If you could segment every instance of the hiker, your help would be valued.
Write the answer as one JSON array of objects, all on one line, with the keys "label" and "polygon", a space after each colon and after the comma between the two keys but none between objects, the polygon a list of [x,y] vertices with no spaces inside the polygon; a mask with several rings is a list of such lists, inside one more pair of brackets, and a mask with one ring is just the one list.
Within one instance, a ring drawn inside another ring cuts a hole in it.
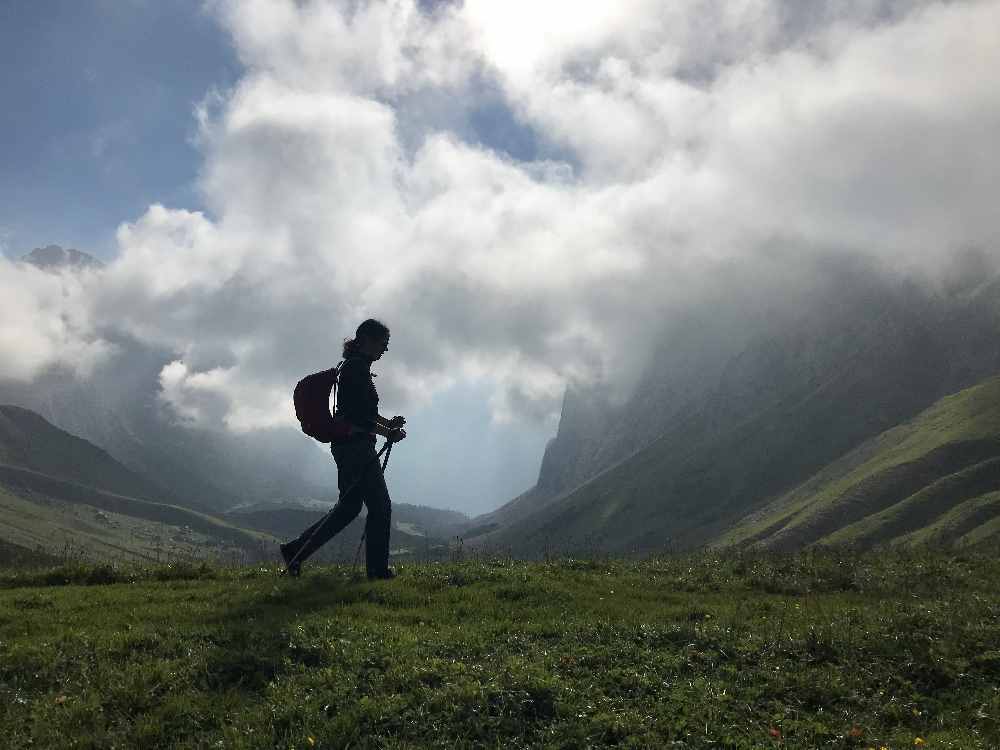
[{"label": "hiker", "polygon": [[367,574],[369,579],[392,579],[396,573],[388,566],[391,504],[382,469],[375,451],[376,436],[383,436],[392,444],[406,438],[404,417],[396,416],[388,420],[378,414],[378,396],[370,368],[388,349],[390,331],[379,320],[367,319],[357,328],[355,338],[344,342],[343,353],[344,361],[339,370],[335,416],[349,424],[349,436],[331,442],[331,451],[337,465],[340,497],[331,512],[305,530],[295,539],[279,546],[290,575],[298,577],[302,562],[359,515],[363,501],[368,511],[365,529]]}]

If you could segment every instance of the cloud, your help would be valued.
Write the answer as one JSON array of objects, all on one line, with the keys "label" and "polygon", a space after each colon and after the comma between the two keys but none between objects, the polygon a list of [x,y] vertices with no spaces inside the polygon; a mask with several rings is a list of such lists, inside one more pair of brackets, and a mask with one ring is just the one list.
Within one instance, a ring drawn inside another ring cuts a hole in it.
[{"label": "cloud", "polygon": [[94,366],[115,350],[114,345],[102,338],[89,315],[88,287],[95,274],[90,271],[55,273],[0,257],[0,299],[4,300],[0,321],[0,379],[28,382],[48,368],[61,367],[75,371],[85,377],[92,371]]},{"label": "cloud", "polygon": [[[626,390],[648,362],[648,343],[676,310],[697,299],[718,262],[752,258],[777,245],[804,256],[832,250],[869,253],[887,264],[933,266],[959,247],[997,248],[998,230],[992,206],[1000,163],[993,141],[1000,118],[1000,97],[991,73],[1000,65],[999,2],[845,2],[818,7],[783,1],[581,4],[469,1],[426,8],[407,0],[373,3],[216,0],[208,5],[229,31],[246,71],[237,86],[207,101],[198,111],[205,213],[156,205],[118,231],[120,257],[99,277],[58,302],[55,282],[0,281],[19,290],[24,325],[36,327],[32,344],[8,335],[4,352],[24,349],[19,370],[4,356],[5,368],[24,377],[47,363],[93,359],[103,353],[91,320],[110,321],[133,336],[178,353],[160,374],[162,397],[186,420],[244,430],[291,422],[290,383],[338,358],[340,343],[365,316],[383,318],[394,331],[392,353],[378,367],[382,397],[399,405],[424,403],[434,392],[460,382],[489,383],[496,420],[553,420],[566,383],[606,379]],[[528,162],[475,133],[475,114],[485,103],[502,109]]]}]

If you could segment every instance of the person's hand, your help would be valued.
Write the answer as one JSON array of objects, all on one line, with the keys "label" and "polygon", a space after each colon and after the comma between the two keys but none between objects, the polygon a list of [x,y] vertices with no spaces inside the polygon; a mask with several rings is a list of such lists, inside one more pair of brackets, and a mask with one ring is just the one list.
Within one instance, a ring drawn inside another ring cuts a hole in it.
[{"label": "person's hand", "polygon": [[402,416],[397,415],[388,421],[388,425],[390,430],[402,428],[406,424],[406,419]]},{"label": "person's hand", "polygon": [[396,428],[389,431],[388,439],[393,443],[395,443],[405,439],[406,433],[404,429],[400,428]]}]

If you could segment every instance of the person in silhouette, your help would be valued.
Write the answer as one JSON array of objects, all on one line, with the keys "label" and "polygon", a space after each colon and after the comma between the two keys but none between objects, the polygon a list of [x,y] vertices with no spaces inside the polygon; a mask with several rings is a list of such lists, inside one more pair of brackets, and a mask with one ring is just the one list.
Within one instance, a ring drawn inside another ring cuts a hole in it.
[{"label": "person in silhouette", "polygon": [[343,349],[344,361],[339,372],[335,415],[351,424],[351,435],[330,445],[337,466],[340,497],[330,513],[306,529],[295,539],[279,546],[290,575],[298,576],[302,562],[352,521],[359,514],[363,502],[368,510],[365,531],[367,572],[369,579],[388,579],[396,576],[388,564],[391,514],[391,504],[382,469],[375,451],[376,436],[382,436],[394,443],[406,438],[404,417],[383,418],[378,412],[379,399],[370,368],[388,349],[390,334],[388,327],[376,319],[367,319],[359,325],[354,339],[346,340]]}]

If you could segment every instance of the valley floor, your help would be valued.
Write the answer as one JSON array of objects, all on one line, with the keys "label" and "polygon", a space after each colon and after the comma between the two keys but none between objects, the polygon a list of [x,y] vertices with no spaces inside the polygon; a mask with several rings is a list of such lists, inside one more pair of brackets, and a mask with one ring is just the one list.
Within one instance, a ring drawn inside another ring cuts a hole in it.
[{"label": "valley floor", "polygon": [[913,748],[1000,748],[1000,559],[897,551],[839,557],[831,553],[738,557],[705,554],[643,561],[575,560],[529,563],[497,559],[403,566],[397,581],[367,583],[346,566],[313,567],[299,580],[279,578],[274,567],[219,568],[202,565],[132,569],[93,565],[0,572],[0,733],[11,747],[223,747],[227,748],[442,747]]}]

